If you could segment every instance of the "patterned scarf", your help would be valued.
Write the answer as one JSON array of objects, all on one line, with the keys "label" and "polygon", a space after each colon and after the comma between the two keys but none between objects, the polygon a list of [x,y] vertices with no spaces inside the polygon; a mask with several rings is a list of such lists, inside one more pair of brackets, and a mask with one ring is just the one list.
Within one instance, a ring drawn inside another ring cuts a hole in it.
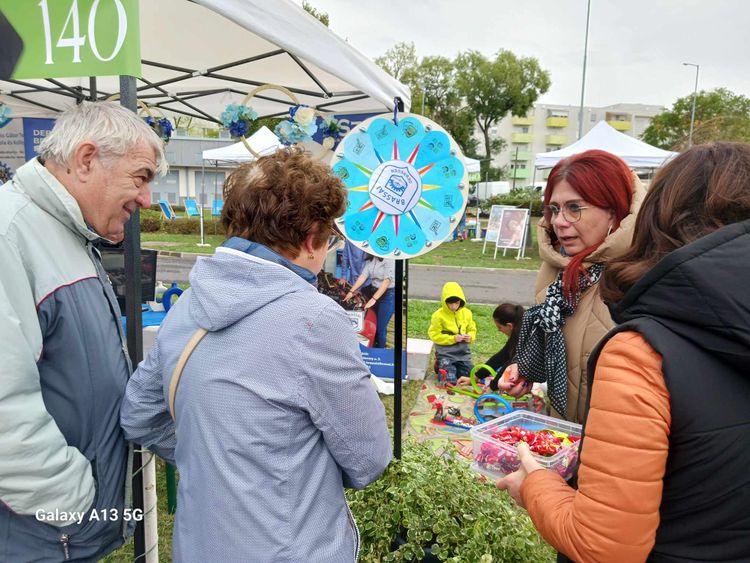
[{"label": "patterned scarf", "polygon": [[579,274],[578,283],[572,298],[572,302],[564,298],[562,288],[562,271],[548,288],[544,302],[527,310],[523,317],[517,350],[516,360],[520,373],[528,380],[536,382],[548,381],[548,391],[552,405],[558,413],[565,416],[567,404],[567,369],[566,346],[562,330],[566,318],[574,313],[580,301],[581,295],[590,287],[598,282],[604,268],[603,264],[592,264],[586,273]]}]

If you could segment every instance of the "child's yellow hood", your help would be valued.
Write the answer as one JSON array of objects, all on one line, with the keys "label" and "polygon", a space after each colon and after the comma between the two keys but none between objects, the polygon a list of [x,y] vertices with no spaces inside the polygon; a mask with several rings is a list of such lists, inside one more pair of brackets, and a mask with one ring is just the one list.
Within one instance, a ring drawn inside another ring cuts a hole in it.
[{"label": "child's yellow hood", "polygon": [[453,314],[446,304],[446,300],[451,297],[458,297],[462,302],[462,307],[466,306],[466,300],[465,295],[460,285],[456,282],[446,282],[443,287],[442,292],[442,297],[441,301],[442,305],[442,309],[446,312]]}]

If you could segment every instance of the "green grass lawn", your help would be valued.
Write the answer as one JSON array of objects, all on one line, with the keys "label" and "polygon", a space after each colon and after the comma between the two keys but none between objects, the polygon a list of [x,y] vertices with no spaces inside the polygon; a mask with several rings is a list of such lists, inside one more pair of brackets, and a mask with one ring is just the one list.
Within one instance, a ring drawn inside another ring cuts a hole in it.
[{"label": "green grass lawn", "polygon": [[221,244],[226,238],[222,235],[207,234],[213,233],[213,229],[206,229],[204,236],[204,241],[210,246],[202,247],[197,244],[201,242],[200,235],[189,235],[169,234],[160,232],[148,233],[141,233],[141,244],[142,248],[171,251],[185,253],[196,253],[213,254],[215,248]]}]

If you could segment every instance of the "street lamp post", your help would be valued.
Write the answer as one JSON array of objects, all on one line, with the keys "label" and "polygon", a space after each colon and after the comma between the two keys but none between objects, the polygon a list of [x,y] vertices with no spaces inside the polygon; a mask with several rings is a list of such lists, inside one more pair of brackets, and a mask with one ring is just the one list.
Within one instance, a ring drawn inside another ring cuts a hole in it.
[{"label": "street lamp post", "polygon": [[591,0],[588,0],[587,5],[587,12],[585,36],[584,53],[583,62],[582,81],[581,96],[579,112],[578,140],[582,137],[583,125],[583,116],[584,100],[586,76],[587,54],[589,30]]},{"label": "street lamp post", "polygon": [[695,75],[695,82],[692,105],[691,118],[689,131],[688,148],[692,147],[692,139],[693,135],[694,125],[696,106],[697,90],[698,86],[699,70],[700,66],[699,64],[683,62],[682,64],[685,66],[692,66],[696,68]]}]

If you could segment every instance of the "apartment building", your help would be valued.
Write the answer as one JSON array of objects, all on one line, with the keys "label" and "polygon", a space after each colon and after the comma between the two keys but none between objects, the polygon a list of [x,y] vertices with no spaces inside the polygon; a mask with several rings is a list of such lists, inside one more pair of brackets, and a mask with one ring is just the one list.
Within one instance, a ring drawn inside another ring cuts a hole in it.
[{"label": "apartment building", "polygon": [[[508,166],[509,180],[523,185],[532,181],[535,154],[557,150],[576,141],[578,137],[580,106],[545,104],[537,104],[525,117],[508,116],[490,129],[490,138],[504,138],[508,146],[500,153],[493,156],[493,166],[497,167]],[[661,106],[622,103],[604,107],[583,107],[583,136],[600,121],[604,120],[620,132],[639,139],[654,117],[667,109]],[[546,179],[549,171],[538,171],[536,181]],[[476,138],[482,140],[481,135],[477,132]]]}]

